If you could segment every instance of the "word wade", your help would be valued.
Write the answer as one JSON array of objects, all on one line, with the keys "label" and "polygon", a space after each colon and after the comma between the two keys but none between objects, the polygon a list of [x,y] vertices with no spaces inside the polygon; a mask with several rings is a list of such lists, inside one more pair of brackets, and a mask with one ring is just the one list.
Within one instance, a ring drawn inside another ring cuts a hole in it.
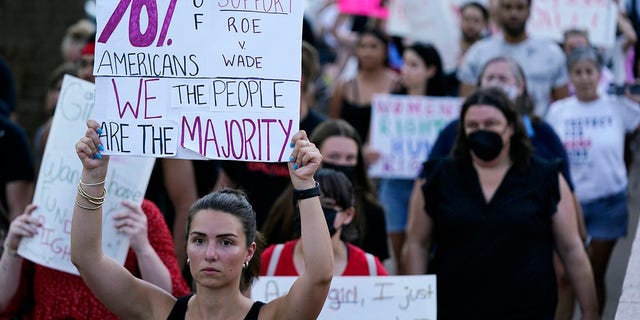
[{"label": "word wade", "polygon": [[250,161],[282,162],[285,149],[291,139],[294,119],[268,118],[222,119],[211,114],[206,115],[183,115],[180,122],[181,129],[180,146],[197,152],[204,157],[215,159],[226,159]]}]

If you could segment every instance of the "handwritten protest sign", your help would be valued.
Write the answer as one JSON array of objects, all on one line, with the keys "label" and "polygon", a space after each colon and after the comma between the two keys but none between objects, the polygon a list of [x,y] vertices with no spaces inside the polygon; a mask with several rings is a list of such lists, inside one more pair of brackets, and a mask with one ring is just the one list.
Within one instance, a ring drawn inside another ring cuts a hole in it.
[{"label": "handwritten protest sign", "polygon": [[201,0],[187,1],[126,0],[116,1],[98,0],[97,5],[97,38],[94,71],[96,80],[96,117],[102,121],[103,134],[101,138],[109,154],[135,155],[157,157],[201,158],[272,162],[286,161],[284,154],[299,122],[302,1],[288,0],[267,0],[245,1],[230,0],[208,1]]},{"label": "handwritten protest sign", "polygon": [[[82,167],[74,148],[75,142],[86,132],[86,121],[90,116],[94,107],[94,84],[69,76],[64,78],[38,178],[33,202],[39,207],[31,214],[43,224],[35,237],[22,239],[18,252],[22,256],[32,261],[45,266],[70,273],[78,274],[77,270],[70,260],[70,233],[72,214]],[[114,226],[112,215],[122,211],[121,200],[128,200],[138,203],[142,202],[155,158],[111,157],[106,185],[109,194],[103,206],[103,249],[106,255],[110,256],[120,263],[124,263],[129,246],[128,238],[122,234],[118,234]]]},{"label": "handwritten protest sign", "polygon": [[[353,319],[355,315],[362,319],[376,319],[403,320],[426,319],[435,320],[437,312],[436,295],[436,277],[432,275],[421,275],[417,276],[396,276],[374,277],[353,276],[333,277],[329,293],[318,319],[328,319],[332,320]],[[256,300],[267,302],[286,294],[297,277],[283,277],[261,276],[252,288],[251,297]]]},{"label": "handwritten protest sign", "polygon": [[452,120],[458,117],[462,101],[460,98],[395,95],[376,95],[373,100],[372,111],[370,148],[381,153],[380,159],[370,166],[369,173],[371,177],[405,178],[414,179],[418,174],[422,164],[426,159],[440,131]]},{"label": "handwritten protest sign", "polygon": [[338,4],[341,13],[345,13],[349,14],[358,15],[369,16],[379,18],[387,18],[388,13],[386,8],[382,4],[384,0],[340,0]]},{"label": "handwritten protest sign", "polygon": [[389,15],[387,23],[387,32],[392,35],[402,36],[408,40],[433,44],[439,51],[445,71],[449,72],[454,70],[456,66],[456,61],[460,52],[459,43],[460,38],[459,15],[458,11],[459,5],[465,0],[445,0],[435,1],[413,0],[393,0],[389,6]]},{"label": "handwritten protest sign", "polygon": [[617,10],[616,2],[609,0],[537,0],[532,2],[531,16],[528,22],[527,29],[531,34],[550,38],[561,43],[564,30],[571,28],[580,28],[588,31],[591,42],[596,45],[609,48],[614,46]]}]

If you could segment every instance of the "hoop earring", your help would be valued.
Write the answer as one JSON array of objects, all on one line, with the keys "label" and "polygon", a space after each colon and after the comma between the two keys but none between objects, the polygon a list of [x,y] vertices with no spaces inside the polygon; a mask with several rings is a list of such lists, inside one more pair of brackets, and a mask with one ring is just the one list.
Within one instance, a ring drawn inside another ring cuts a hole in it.
[{"label": "hoop earring", "polygon": [[243,269],[247,269],[249,264],[248,260],[247,262],[246,260],[243,264]]},{"label": "hoop earring", "polygon": [[187,258],[186,262],[188,266],[190,263],[190,258]]}]

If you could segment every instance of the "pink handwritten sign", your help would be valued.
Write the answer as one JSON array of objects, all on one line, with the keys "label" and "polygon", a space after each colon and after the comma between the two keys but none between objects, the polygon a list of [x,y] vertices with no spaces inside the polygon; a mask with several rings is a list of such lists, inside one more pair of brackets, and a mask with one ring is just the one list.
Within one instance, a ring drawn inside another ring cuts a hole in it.
[{"label": "pink handwritten sign", "polygon": [[387,8],[381,5],[382,0],[339,0],[339,6],[340,12],[348,14],[360,15],[369,16],[373,17],[386,19],[388,15]]}]

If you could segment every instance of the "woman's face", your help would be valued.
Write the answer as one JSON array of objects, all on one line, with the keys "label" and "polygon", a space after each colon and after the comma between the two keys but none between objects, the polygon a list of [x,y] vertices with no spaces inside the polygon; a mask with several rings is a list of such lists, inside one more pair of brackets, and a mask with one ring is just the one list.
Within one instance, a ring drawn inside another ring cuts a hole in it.
[{"label": "woman's face", "polygon": [[426,83],[435,74],[435,67],[432,66],[428,67],[419,55],[414,50],[406,49],[403,55],[404,64],[401,69],[401,80],[403,85],[407,88],[426,88]]},{"label": "woman's face", "polygon": [[510,63],[503,61],[496,61],[486,66],[486,67],[480,81],[481,87],[498,87],[504,90],[511,99],[521,95],[524,90],[524,86],[523,83],[519,82],[513,72],[513,68]]},{"label": "woman's face", "polygon": [[594,100],[598,96],[597,92],[598,84],[600,77],[600,72],[595,62],[587,59],[583,59],[576,62],[569,70],[569,74],[571,82],[575,88],[575,93],[578,99],[585,101]]},{"label": "woman's face", "polygon": [[370,69],[384,66],[387,56],[386,48],[385,44],[381,40],[374,36],[370,34],[363,34],[358,42],[356,50],[356,55],[358,59],[360,69],[361,68]]},{"label": "woman's face", "polygon": [[325,140],[320,147],[320,152],[323,157],[323,162],[335,165],[346,166],[356,166],[358,159],[358,145],[353,139],[342,136],[332,136]]},{"label": "woman's face", "polygon": [[503,145],[507,145],[513,133],[513,129],[502,112],[497,108],[491,105],[473,105],[465,112],[463,123],[466,136],[478,130],[485,130],[492,131],[500,135],[503,141]]},{"label": "woman's face", "polygon": [[190,227],[187,248],[187,255],[190,261],[189,265],[192,276],[198,284],[207,287],[222,287],[230,285],[238,287],[242,270],[243,264],[251,259],[255,251],[256,246],[255,242],[247,247],[245,234],[240,220],[235,216],[225,212],[212,210],[202,210],[194,214]]}]

